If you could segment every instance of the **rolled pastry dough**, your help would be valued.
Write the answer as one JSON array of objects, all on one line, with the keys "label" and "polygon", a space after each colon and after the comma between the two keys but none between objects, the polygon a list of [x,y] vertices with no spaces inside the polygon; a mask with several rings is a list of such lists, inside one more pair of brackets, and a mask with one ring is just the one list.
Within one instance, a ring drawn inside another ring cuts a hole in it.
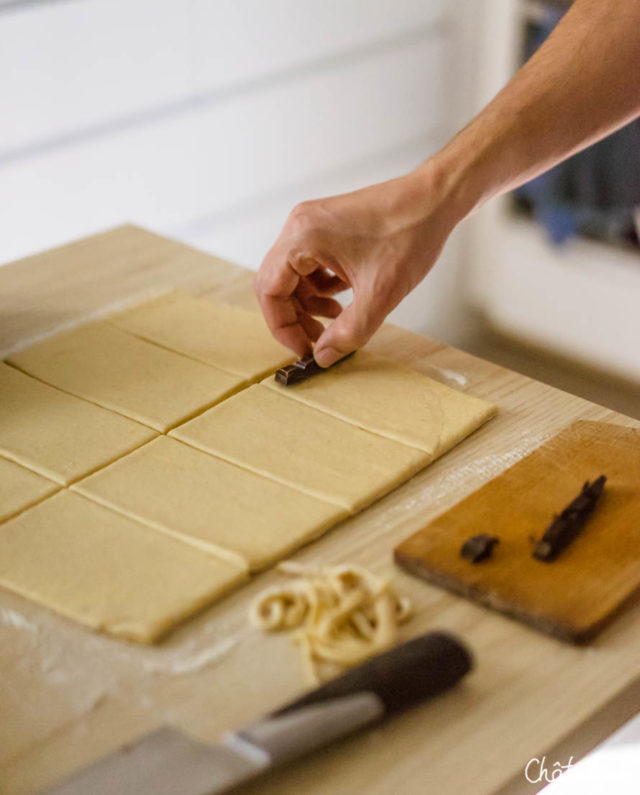
[{"label": "rolled pastry dough", "polygon": [[360,351],[324,373],[292,386],[283,386],[275,382],[273,375],[264,380],[264,384],[293,400],[298,400],[368,430],[427,452],[434,458],[445,453],[496,413],[496,408],[483,400],[450,388],[416,371],[365,351]]},{"label": "rolled pastry dough", "polygon": [[4,363],[0,363],[0,454],[63,485],[67,485],[94,470],[109,463],[156,436],[154,432],[145,426],[45,384]]},{"label": "rolled pastry dough", "polygon": [[188,443],[311,495],[339,505],[352,512],[361,509],[411,476],[431,460],[428,453],[369,432],[299,402],[290,400],[273,390],[257,385],[243,391],[172,431],[171,435]]},{"label": "rolled pastry dough", "polygon": [[210,299],[197,298],[180,292],[173,292],[109,317],[107,320],[125,330],[177,352],[247,379],[255,381],[295,359],[294,355],[272,337],[261,314]]},{"label": "rolled pastry dough", "polygon": [[0,458],[0,522],[1,522],[57,491],[59,487],[54,483],[6,459]]},{"label": "rolled pastry dough", "polygon": [[29,374],[63,390],[141,422],[163,432],[230,395],[244,385],[244,379],[164,349],[121,330],[106,322],[96,322],[50,338],[12,355],[8,361]]},{"label": "rolled pastry dough", "polygon": [[74,489],[110,507],[158,529],[202,548],[241,557],[253,569],[262,568],[319,535],[346,515],[346,511],[338,506],[319,500],[166,437],[161,437],[75,485]]},{"label": "rolled pastry dough", "polygon": [[247,578],[246,569],[159,533],[69,491],[62,491],[0,526],[0,585],[99,631],[142,642],[153,642],[179,622],[211,602]]}]

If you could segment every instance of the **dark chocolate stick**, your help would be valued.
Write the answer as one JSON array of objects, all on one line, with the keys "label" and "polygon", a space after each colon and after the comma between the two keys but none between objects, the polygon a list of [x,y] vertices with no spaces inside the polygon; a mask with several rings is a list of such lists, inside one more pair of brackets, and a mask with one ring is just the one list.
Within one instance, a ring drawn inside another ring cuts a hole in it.
[{"label": "dark chocolate stick", "polygon": [[594,483],[585,482],[580,493],[560,514],[556,516],[534,548],[532,553],[533,557],[541,561],[548,562],[554,561],[562,550],[566,548],[578,536],[595,507],[602,493],[606,480],[606,476],[602,475],[592,482]]},{"label": "dark chocolate stick", "polygon": [[[286,386],[290,386],[305,380],[310,377],[318,374],[329,368],[324,368],[317,364],[312,354],[288,366],[278,369],[275,374],[275,378],[276,382]],[[336,365],[353,354],[349,354],[335,363]]]},{"label": "dark chocolate stick", "polygon": [[477,563],[486,560],[491,557],[495,545],[499,543],[499,538],[486,533],[482,533],[469,538],[463,544],[460,551],[461,557],[468,559],[473,563]]},{"label": "dark chocolate stick", "polygon": [[277,382],[288,386],[301,381],[320,371],[322,369],[315,361],[312,355],[310,355],[276,371],[275,378]]}]

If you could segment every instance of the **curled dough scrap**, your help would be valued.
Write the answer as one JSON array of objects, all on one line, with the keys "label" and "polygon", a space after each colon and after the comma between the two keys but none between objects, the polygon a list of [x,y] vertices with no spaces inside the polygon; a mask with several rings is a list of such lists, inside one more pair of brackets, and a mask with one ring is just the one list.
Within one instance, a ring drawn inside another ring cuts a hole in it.
[{"label": "curled dough scrap", "polygon": [[357,665],[366,659],[392,646],[397,641],[398,627],[411,617],[411,604],[407,598],[399,596],[388,581],[382,580],[363,568],[353,565],[314,567],[286,561],[279,565],[279,570],[291,578],[289,582],[263,592],[254,602],[250,611],[251,623],[265,631],[296,630],[294,638],[303,651],[307,671],[311,680],[317,683],[332,677],[345,668]]}]

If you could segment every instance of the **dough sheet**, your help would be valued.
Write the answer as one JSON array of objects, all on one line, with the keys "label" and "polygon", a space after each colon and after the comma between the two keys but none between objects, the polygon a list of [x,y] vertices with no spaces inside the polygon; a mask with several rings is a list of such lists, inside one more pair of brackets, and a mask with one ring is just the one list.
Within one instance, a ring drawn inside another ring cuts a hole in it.
[{"label": "dough sheet", "polygon": [[230,395],[244,385],[244,379],[165,349],[127,333],[107,322],[95,322],[52,337],[14,354],[8,360],[21,370],[65,391],[136,420],[163,432]]},{"label": "dough sheet", "polygon": [[0,526],[0,585],[99,631],[142,642],[153,642],[174,626],[243,581],[248,574],[242,567],[164,535],[65,489]]},{"label": "dough sheet", "polygon": [[346,515],[344,508],[317,499],[167,437],[161,437],[75,485],[74,490],[162,531],[202,548],[241,557],[252,570],[263,568],[319,535]]},{"label": "dough sheet", "polygon": [[56,484],[4,458],[0,458],[0,523],[53,493],[60,488]]},{"label": "dough sheet", "polygon": [[291,399],[300,401],[365,429],[424,451],[435,458],[445,453],[496,413],[495,407],[483,400],[448,387],[416,371],[365,351],[359,351],[324,373],[292,386],[279,385],[271,375],[262,383]]},{"label": "dough sheet", "polygon": [[111,462],[156,436],[153,430],[138,423],[52,387],[0,362],[0,454],[63,485],[67,485],[77,479]]},{"label": "dough sheet", "polygon": [[[291,354],[272,340],[259,314],[173,292],[103,320],[68,331],[13,354],[0,370],[0,584],[97,630],[138,641],[153,642],[179,622],[243,581],[248,575],[284,557],[403,482],[492,417],[496,409],[483,400],[461,393],[406,367],[366,352],[359,352],[327,372],[292,387],[276,385],[272,375],[247,390],[247,385],[292,360]],[[310,664],[353,664],[394,641],[400,603],[387,585],[349,568],[310,575],[310,584],[270,600],[264,610],[297,611],[319,619],[300,636]],[[322,577],[330,581],[331,599],[324,605]]]},{"label": "dough sheet", "polygon": [[428,453],[369,432],[298,401],[292,400],[261,385],[256,385],[236,395],[172,431],[171,435],[201,449],[311,495],[341,506],[350,512],[355,512],[391,490],[432,460]]},{"label": "dough sheet", "polygon": [[295,359],[294,355],[272,337],[261,314],[220,302],[196,297],[180,292],[173,292],[109,317],[110,322],[131,333],[207,364],[212,365],[253,382]]}]

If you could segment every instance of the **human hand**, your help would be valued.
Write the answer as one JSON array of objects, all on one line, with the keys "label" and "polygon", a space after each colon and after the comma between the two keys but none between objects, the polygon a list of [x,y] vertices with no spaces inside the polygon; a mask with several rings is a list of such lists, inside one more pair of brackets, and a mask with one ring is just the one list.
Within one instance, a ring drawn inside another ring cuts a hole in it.
[{"label": "human hand", "polygon": [[[422,279],[434,264],[447,238],[461,216],[447,188],[447,179],[433,158],[408,175],[346,194],[302,203],[292,210],[279,237],[264,259],[255,281],[255,287],[266,321],[274,336],[301,357],[313,352],[319,365],[326,367],[366,343],[388,314]],[[344,309],[332,296],[349,287],[353,289],[353,301]],[[326,328],[317,320],[317,316],[333,319]]]}]

